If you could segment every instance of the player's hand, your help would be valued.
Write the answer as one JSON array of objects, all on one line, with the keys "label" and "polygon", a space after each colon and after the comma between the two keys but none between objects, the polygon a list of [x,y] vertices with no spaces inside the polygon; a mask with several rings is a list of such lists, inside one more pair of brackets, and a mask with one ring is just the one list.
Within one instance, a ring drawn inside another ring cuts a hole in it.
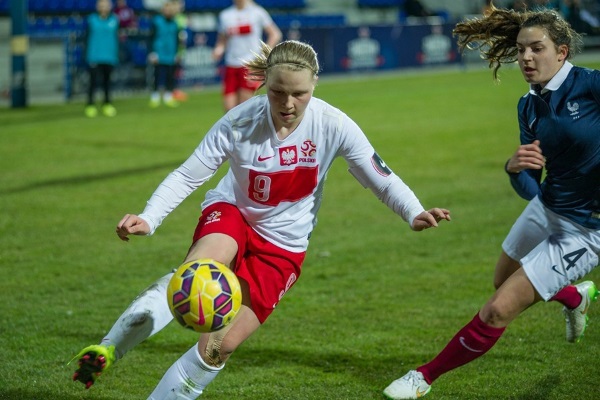
[{"label": "player's hand", "polygon": [[150,231],[150,227],[146,221],[136,215],[132,214],[126,214],[119,222],[116,228],[116,232],[120,239],[124,241],[129,241],[128,235],[147,235]]},{"label": "player's hand", "polygon": [[415,231],[421,231],[433,227],[437,227],[439,221],[444,220],[450,221],[451,219],[449,210],[441,208],[433,208],[427,211],[424,211],[415,218],[412,223],[411,229]]},{"label": "player's hand", "polygon": [[212,56],[213,61],[218,62],[221,60],[224,54],[224,46],[217,46],[213,49]]},{"label": "player's hand", "polygon": [[518,173],[523,170],[528,169],[534,169],[538,170],[543,168],[545,166],[546,160],[542,153],[539,140],[535,140],[533,143],[520,146],[510,159],[506,165],[506,171],[510,173]]}]

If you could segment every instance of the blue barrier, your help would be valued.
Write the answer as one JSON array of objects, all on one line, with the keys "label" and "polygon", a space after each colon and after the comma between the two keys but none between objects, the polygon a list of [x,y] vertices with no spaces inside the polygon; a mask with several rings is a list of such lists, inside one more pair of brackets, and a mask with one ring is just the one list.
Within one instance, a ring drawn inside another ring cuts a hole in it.
[{"label": "blue barrier", "polygon": [[[72,14],[68,16],[60,15],[50,15],[34,17],[29,17],[29,32],[36,35],[43,35],[44,33],[52,35],[73,33],[78,34],[84,31],[86,22],[85,17],[79,14]],[[274,22],[282,29],[297,28],[301,27],[306,28],[323,28],[342,27],[346,26],[345,15],[324,15],[320,14],[316,15],[296,14],[284,13],[286,14],[272,14]],[[150,29],[151,25],[151,16],[143,14],[137,17],[138,27],[139,31],[146,31]]]},{"label": "blue barrier", "polygon": [[344,27],[346,24],[346,20],[344,15],[328,15],[320,14],[316,15],[296,14],[291,14],[287,13],[285,14],[272,14],[273,21],[277,24],[280,29],[299,28],[301,27],[306,28]]}]

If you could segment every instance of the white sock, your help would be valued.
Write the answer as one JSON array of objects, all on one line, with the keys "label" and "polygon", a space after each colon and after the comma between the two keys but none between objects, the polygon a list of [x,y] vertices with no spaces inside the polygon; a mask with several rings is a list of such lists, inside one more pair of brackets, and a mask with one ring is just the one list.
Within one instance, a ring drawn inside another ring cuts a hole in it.
[{"label": "white sock", "polygon": [[220,371],[223,369],[224,365],[218,368],[207,365],[199,355],[197,342],[170,367],[164,375],[159,383],[147,400],[193,400],[198,398],[209,383],[210,384]]},{"label": "white sock", "polygon": [[173,97],[172,92],[168,91],[166,91],[163,96],[163,100],[166,102],[172,101],[173,99]]},{"label": "white sock", "polygon": [[114,345],[116,358],[120,360],[127,352],[140,343],[165,327],[173,318],[168,306],[166,292],[167,286],[173,274],[173,271],[158,280],[142,292],[138,296],[118,319],[112,327],[107,335],[102,340],[101,344],[106,345]]},{"label": "white sock", "polygon": [[151,101],[155,101],[156,102],[160,101],[160,93],[158,92],[152,92],[151,97]]}]

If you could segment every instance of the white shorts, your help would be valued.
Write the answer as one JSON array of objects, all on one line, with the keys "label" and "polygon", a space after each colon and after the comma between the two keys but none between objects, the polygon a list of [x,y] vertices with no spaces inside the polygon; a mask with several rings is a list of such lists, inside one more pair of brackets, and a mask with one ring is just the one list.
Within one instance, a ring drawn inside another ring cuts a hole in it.
[{"label": "white shorts", "polygon": [[520,262],[527,276],[536,290],[545,301],[549,300],[561,289],[567,285],[580,279],[590,272],[598,265],[600,252],[600,231],[586,228],[571,221],[546,208],[536,196],[527,206],[514,224],[502,245],[504,252],[510,257]]}]

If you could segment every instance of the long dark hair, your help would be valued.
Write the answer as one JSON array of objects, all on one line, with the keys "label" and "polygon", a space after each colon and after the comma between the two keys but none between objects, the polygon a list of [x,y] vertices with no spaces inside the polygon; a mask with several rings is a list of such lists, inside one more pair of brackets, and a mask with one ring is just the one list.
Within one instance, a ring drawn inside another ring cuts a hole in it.
[{"label": "long dark hair", "polygon": [[517,37],[521,29],[531,27],[539,27],[545,30],[557,49],[559,46],[566,45],[568,49],[567,60],[580,51],[582,46],[581,36],[571,28],[568,22],[563,19],[557,12],[550,10],[516,12],[518,11],[497,8],[492,4],[487,14],[482,17],[461,22],[455,26],[453,33],[457,38],[457,42],[460,50],[471,49],[479,50],[481,57],[489,62],[489,67],[493,69],[494,79],[498,79],[498,71],[502,64],[514,63],[518,57]]}]

